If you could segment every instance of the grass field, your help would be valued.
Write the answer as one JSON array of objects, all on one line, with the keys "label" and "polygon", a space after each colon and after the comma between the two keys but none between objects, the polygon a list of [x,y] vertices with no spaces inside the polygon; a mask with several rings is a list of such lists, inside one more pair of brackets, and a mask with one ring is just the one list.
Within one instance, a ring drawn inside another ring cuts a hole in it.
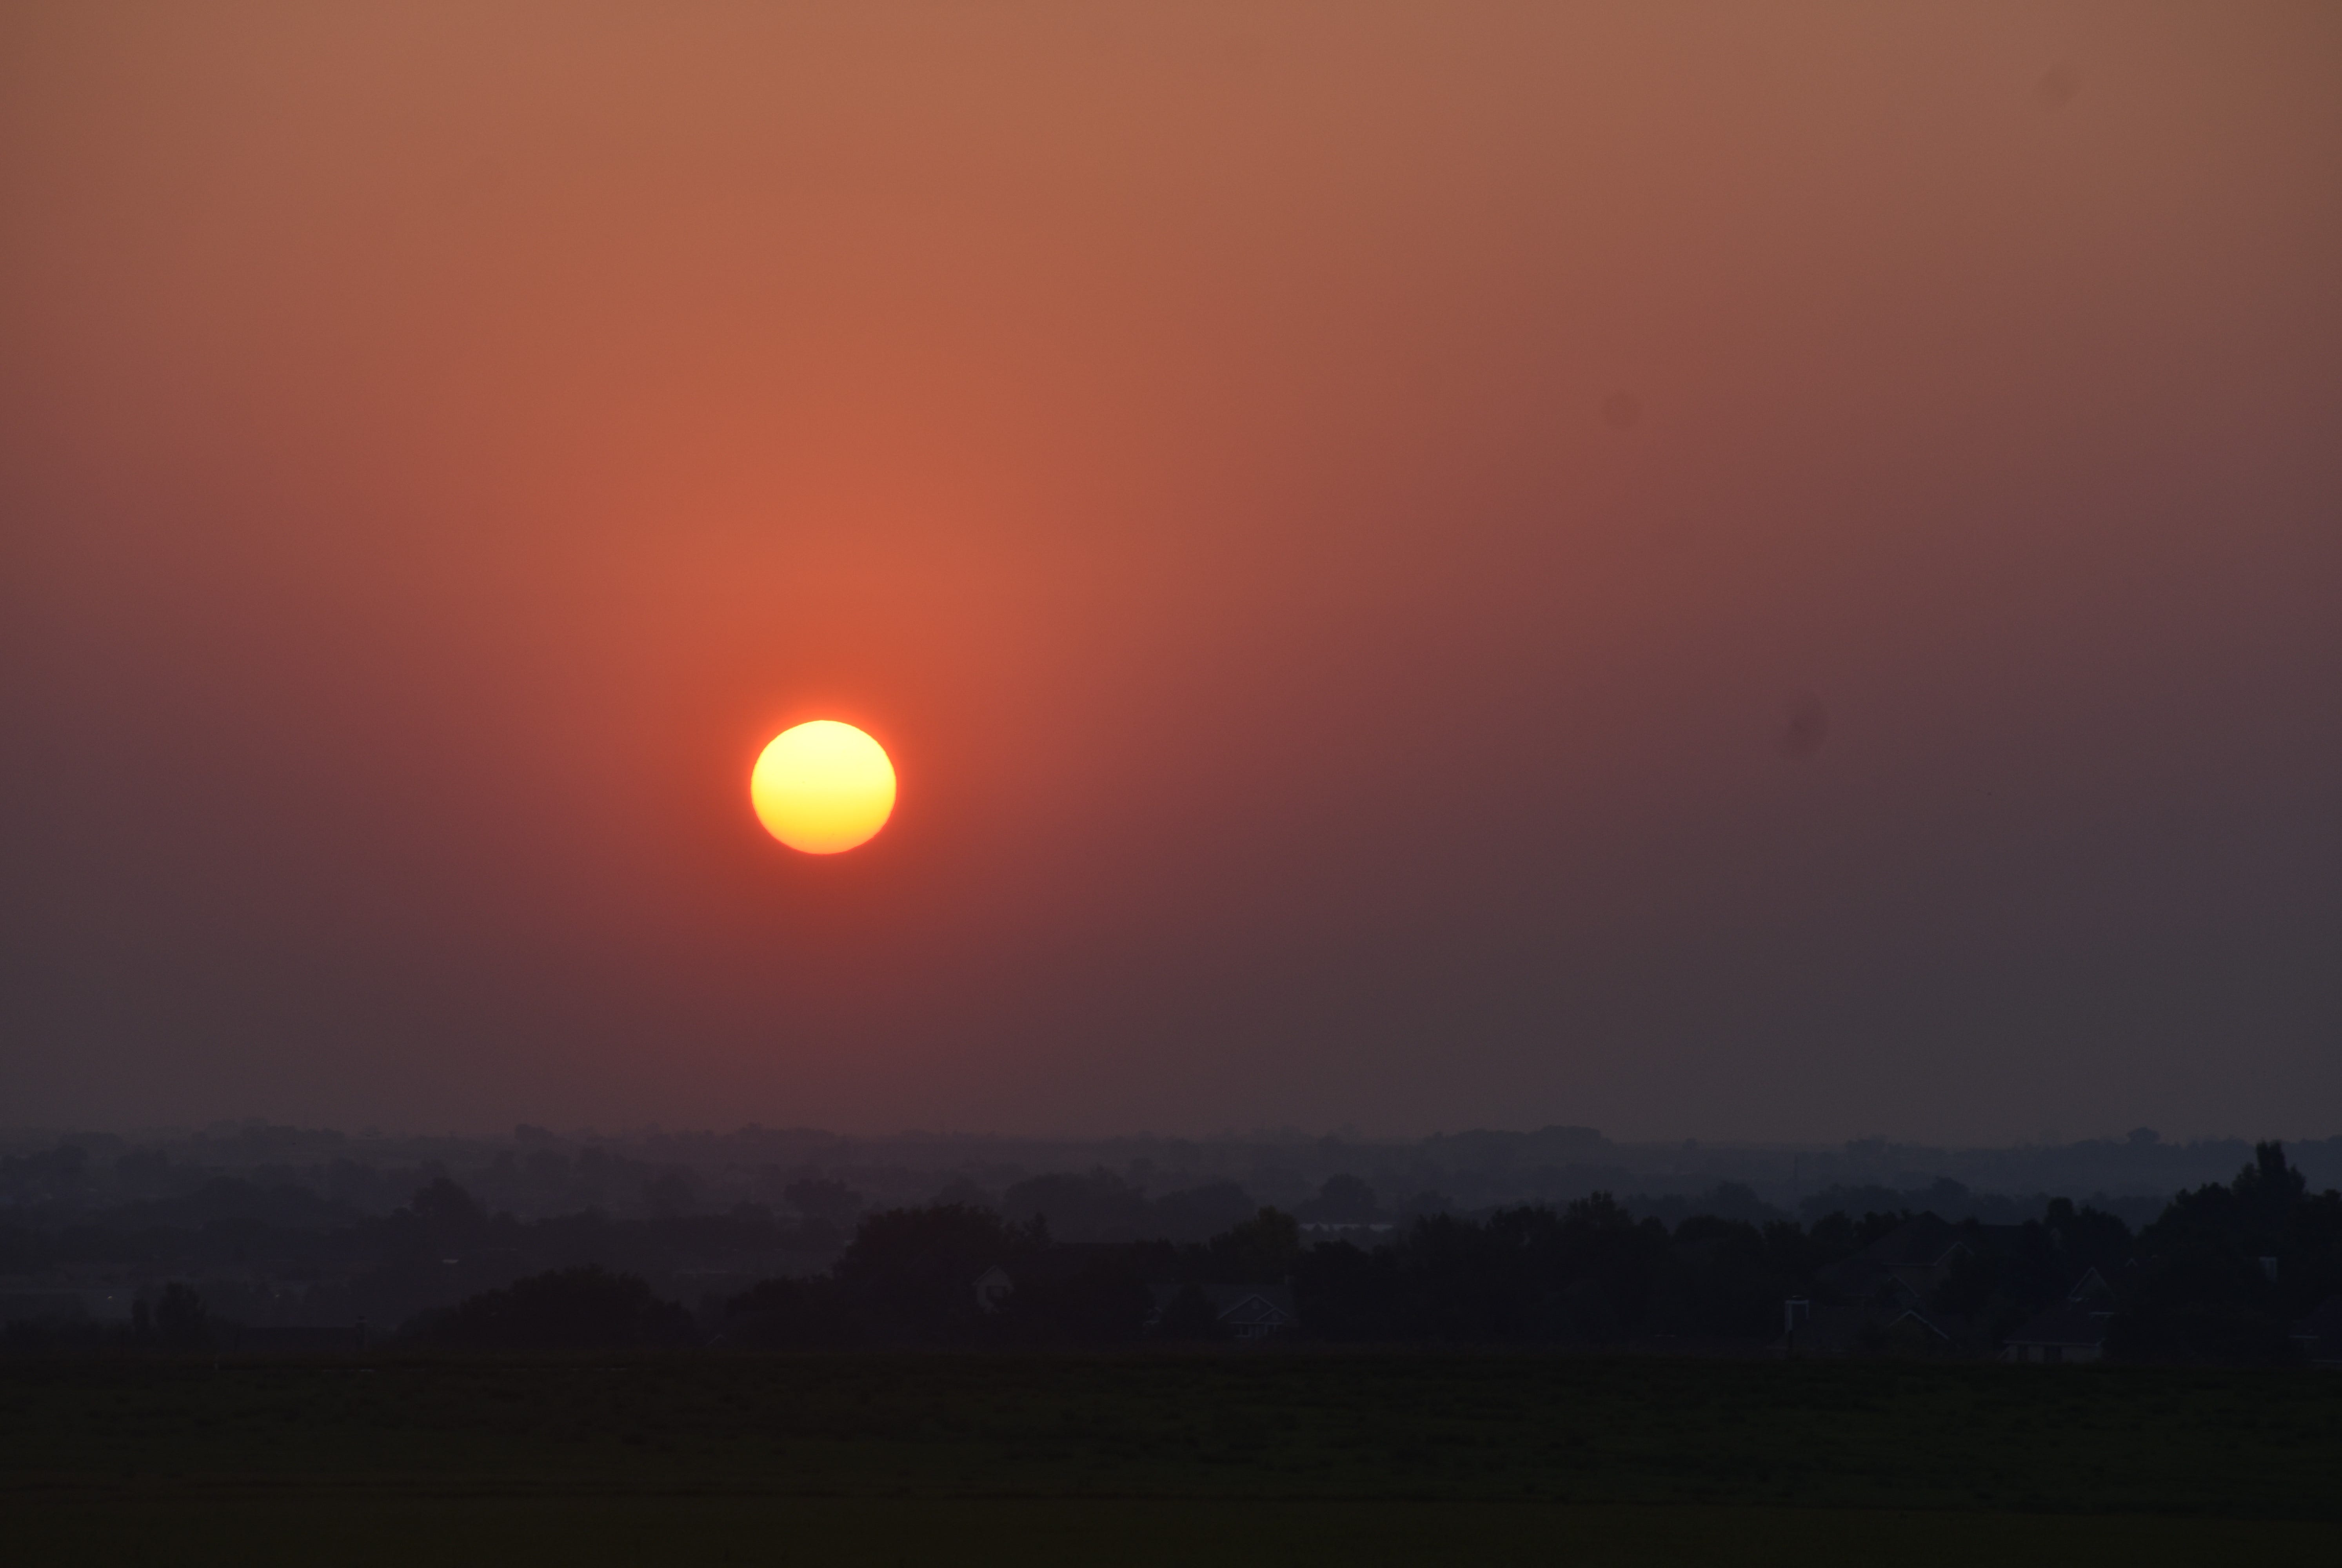
[{"label": "grass field", "polygon": [[2342,1379],[2297,1373],[1466,1355],[1296,1354],[1178,1356],[903,1355],[221,1363],[121,1360],[0,1363],[0,1493],[13,1562],[1643,1562],[2046,1561],[2117,1551],[2135,1562],[2190,1562],[2251,1550],[2308,1553],[2336,1539],[2342,1508]]}]

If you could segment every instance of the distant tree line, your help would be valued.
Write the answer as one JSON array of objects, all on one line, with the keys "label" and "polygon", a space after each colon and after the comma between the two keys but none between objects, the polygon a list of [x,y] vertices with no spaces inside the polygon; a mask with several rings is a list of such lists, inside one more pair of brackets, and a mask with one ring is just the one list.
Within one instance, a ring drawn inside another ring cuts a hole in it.
[{"label": "distant tree line", "polygon": [[[734,1347],[790,1349],[884,1345],[1101,1345],[1220,1338],[1199,1288],[1211,1283],[1276,1284],[1290,1292],[1303,1336],[1326,1343],[1616,1348],[1671,1340],[1718,1347],[1765,1343],[1779,1333],[1784,1299],[1827,1293],[1831,1270],[1913,1220],[1910,1212],[1833,1213],[1810,1226],[1696,1214],[1671,1227],[1598,1194],[1563,1207],[1517,1206],[1479,1219],[1426,1214],[1375,1246],[1346,1239],[1307,1243],[1295,1217],[1266,1209],[1203,1243],[1053,1244],[1043,1223],[1018,1224],[984,1208],[946,1203],[868,1214],[831,1271],[812,1277],[770,1280],[726,1302],[698,1327],[702,1338]],[[1965,1247],[1927,1306],[1977,1326],[1970,1341],[1947,1352],[1982,1353],[2096,1268],[2117,1293],[2112,1353],[2126,1360],[2281,1363],[2292,1357],[2291,1324],[2342,1289],[2342,1192],[2311,1196],[2277,1144],[2264,1144],[2234,1182],[2180,1194],[2138,1234],[2116,1216],[2059,1199],[2042,1219],[2011,1226],[1959,1226]],[[578,1296],[634,1291],[626,1343],[676,1343],[686,1332],[679,1317],[653,1327],[638,1283],[579,1273],[543,1281],[545,1343],[575,1343],[555,1281]],[[441,1343],[523,1343],[520,1330],[485,1327],[505,1306],[470,1303],[427,1334]],[[1009,1288],[989,1298],[977,1286],[989,1275]]]},{"label": "distant tree line", "polygon": [[[1598,1193],[1559,1208],[1524,1204],[1474,1217],[1436,1212],[1375,1230],[1376,1195],[1356,1178],[1335,1178],[1310,1207],[1313,1221],[1264,1207],[1201,1242],[1059,1243],[1040,1206],[1066,1193],[1028,1183],[1031,1219],[963,1202],[865,1213],[827,1269],[775,1277],[691,1309],[662,1299],[638,1270],[604,1263],[545,1269],[404,1320],[401,1336],[415,1346],[485,1352],[710,1345],[762,1351],[894,1346],[1114,1346],[1226,1339],[1215,1303],[1232,1286],[1256,1287],[1291,1305],[1293,1335],[1327,1343],[1755,1350],[1779,1337],[1785,1299],[1829,1299],[1851,1263],[1916,1219],[1907,1209],[1828,1213],[1809,1223],[1700,1213],[1670,1224]],[[2094,1269],[2111,1292],[2107,1353],[2131,1361],[2274,1363],[2298,1358],[2296,1324],[2342,1292],[2342,1193],[2312,1193],[2278,1144],[2265,1144],[2234,1180],[2180,1193],[2137,1233],[2117,1215],[2060,1199],[2023,1224],[1960,1223],[1958,1253],[1920,1304],[1938,1322],[1962,1325],[1931,1344],[1935,1354],[1985,1354]],[[429,1269],[443,1250],[543,1244],[546,1223],[489,1216],[458,1187],[440,1180],[381,1225],[405,1267]],[[103,1343],[183,1350],[219,1340],[204,1302],[183,1283],[141,1302],[130,1329],[65,1337],[10,1326],[14,1347]],[[653,1226],[735,1229],[721,1243],[776,1241],[769,1215],[672,1217]],[[1043,1178],[1094,1204],[1126,1203],[1129,1193],[1091,1177]]]}]

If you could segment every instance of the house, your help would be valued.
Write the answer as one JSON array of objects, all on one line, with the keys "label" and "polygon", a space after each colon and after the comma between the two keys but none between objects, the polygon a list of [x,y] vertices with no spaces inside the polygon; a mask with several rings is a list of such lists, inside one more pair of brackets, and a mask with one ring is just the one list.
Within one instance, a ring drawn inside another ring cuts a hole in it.
[{"label": "house", "polygon": [[988,1314],[1001,1311],[1015,1292],[1015,1283],[1005,1268],[996,1264],[988,1269],[973,1282],[972,1287],[978,1310]]},{"label": "house", "polygon": [[1972,1248],[1963,1231],[1928,1212],[1904,1223],[1853,1256],[1819,1270],[1817,1297],[1804,1309],[1804,1321],[1777,1344],[1783,1353],[1833,1355],[1894,1350],[1933,1354],[1967,1341],[1971,1326],[1961,1317],[1935,1310],[1930,1299]]},{"label": "house", "polygon": [[2102,1358],[2104,1343],[2113,1313],[2100,1303],[2063,1302],[2033,1318],[2010,1335],[2003,1353],[2005,1361],[2054,1363],[2095,1362]]},{"label": "house", "polygon": [[1926,1308],[1910,1301],[1907,1288],[1888,1278],[1874,1297],[1859,1300],[1797,1301],[1784,1317],[1792,1326],[1772,1346],[1777,1354],[1799,1357],[1888,1353],[1934,1355],[1956,1352],[1969,1340],[1970,1325],[1965,1317]]},{"label": "house", "polygon": [[1931,1212],[1919,1214],[1871,1244],[1859,1254],[1860,1260],[1889,1274],[1905,1286],[1915,1299],[1923,1301],[1948,1278],[1956,1261],[1972,1251],[1955,1227]]},{"label": "house", "polygon": [[1838,1302],[1860,1305],[1867,1318],[1883,1323],[1908,1309],[1921,1307],[1950,1273],[1957,1261],[1972,1250],[1958,1230],[1930,1212],[1915,1217],[1870,1244],[1860,1253],[1820,1271],[1817,1282],[1825,1295]]},{"label": "house", "polygon": [[2007,1361],[2053,1363],[2094,1362],[2102,1359],[2108,1324],[2114,1314],[2112,1286],[2097,1267],[2087,1269],[2064,1300],[2026,1323],[2007,1338],[2002,1357]]},{"label": "house", "polygon": [[1958,1344],[1969,1332],[1968,1321],[1960,1315],[1914,1307],[1906,1310],[1885,1323],[1884,1334],[1889,1345],[1899,1343],[1931,1349]]},{"label": "house", "polygon": [[2294,1344],[2314,1366],[2342,1369],[2342,1294],[2335,1294],[2294,1324],[2290,1336]]},{"label": "house", "polygon": [[[1212,1310],[1216,1323],[1240,1343],[1256,1343],[1294,1330],[1299,1322],[1289,1288],[1283,1285],[1242,1285],[1209,1284],[1196,1286]],[[1150,1330],[1159,1325],[1173,1304],[1189,1286],[1176,1284],[1150,1285],[1154,1304],[1146,1324]]]},{"label": "house", "polygon": [[2113,1283],[2096,1265],[2086,1269],[2068,1293],[2067,1299],[2073,1301],[2112,1298],[2114,1293]]}]

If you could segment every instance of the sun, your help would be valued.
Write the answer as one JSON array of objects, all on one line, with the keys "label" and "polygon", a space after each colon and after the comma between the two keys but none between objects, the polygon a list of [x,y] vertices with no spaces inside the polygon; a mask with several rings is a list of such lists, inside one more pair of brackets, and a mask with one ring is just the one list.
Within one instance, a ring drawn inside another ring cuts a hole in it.
[{"label": "sun", "polygon": [[896,776],[885,750],[868,734],[849,724],[818,719],[794,726],[773,739],[759,756],[750,780],[751,804],[764,827],[783,844],[807,854],[830,854],[851,849],[870,840],[889,819],[896,798]]}]

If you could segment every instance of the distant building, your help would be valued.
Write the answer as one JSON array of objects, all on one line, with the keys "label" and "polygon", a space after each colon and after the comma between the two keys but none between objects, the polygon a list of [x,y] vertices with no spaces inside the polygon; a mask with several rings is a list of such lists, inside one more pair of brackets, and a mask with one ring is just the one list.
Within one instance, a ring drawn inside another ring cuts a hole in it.
[{"label": "distant building", "polygon": [[[1289,1332],[1297,1326],[1298,1317],[1289,1288],[1283,1285],[1206,1285],[1196,1287],[1212,1308],[1216,1323],[1240,1343],[1255,1343]],[[1155,1304],[1146,1326],[1155,1328],[1186,1287],[1179,1284],[1158,1284],[1150,1287]]]},{"label": "distant building", "polygon": [[1015,1283],[1005,1268],[996,1265],[988,1269],[972,1283],[977,1310],[989,1313],[1001,1311],[1015,1292]]},{"label": "distant building", "polygon": [[2342,1294],[2335,1294],[2294,1324],[2291,1334],[2292,1343],[2314,1366],[2342,1369]]},{"label": "distant building", "polygon": [[1884,1327],[1889,1343],[1914,1343],[1930,1347],[1957,1344],[1966,1338],[1969,1330],[1967,1320],[1962,1316],[1913,1307],[1892,1318]]},{"label": "distant building", "polygon": [[1820,1270],[1817,1282],[1826,1298],[1854,1313],[1850,1320],[1844,1312],[1823,1313],[1835,1320],[1861,1321],[1879,1327],[1922,1305],[1949,1275],[1957,1260],[1971,1251],[1967,1242],[1955,1228],[1930,1212],[1912,1219],[1853,1256]]},{"label": "distant building", "polygon": [[1785,1337],[1776,1347],[1788,1353],[1829,1355],[1892,1350],[1933,1354],[1967,1342],[1973,1328],[1963,1317],[1929,1309],[1927,1303],[1972,1246],[1960,1231],[1931,1212],[1914,1217],[1854,1255],[1818,1272],[1817,1298],[1809,1303],[1793,1343]]},{"label": "distant building", "polygon": [[1934,1213],[1923,1213],[1866,1248],[1853,1262],[1889,1275],[1905,1286],[1915,1301],[1923,1301],[1948,1278],[1956,1261],[1972,1251],[1958,1231]]},{"label": "distant building", "polygon": [[2007,1361],[2048,1363],[2089,1363],[2102,1359],[2108,1324],[2114,1315],[2111,1285],[2096,1267],[2087,1270],[2062,1301],[2025,1323],[2008,1337],[2002,1356]]}]

